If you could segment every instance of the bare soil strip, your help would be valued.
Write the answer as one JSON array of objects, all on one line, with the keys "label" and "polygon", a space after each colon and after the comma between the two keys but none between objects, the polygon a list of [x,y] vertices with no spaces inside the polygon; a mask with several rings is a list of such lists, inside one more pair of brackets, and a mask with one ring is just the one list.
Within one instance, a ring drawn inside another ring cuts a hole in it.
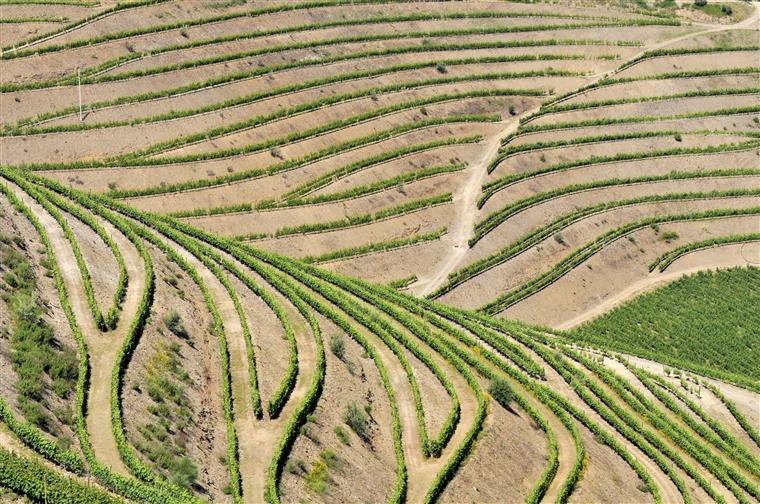
[{"label": "bare soil strip", "polygon": [[142,292],[145,287],[144,272],[140,257],[133,245],[120,233],[106,222],[101,222],[122,251],[129,281],[118,326],[113,332],[101,333],[96,326],[88,306],[80,273],[70,245],[56,221],[26,193],[11,185],[17,195],[37,216],[46,230],[52,245],[56,251],[60,270],[66,287],[68,298],[88,348],[91,369],[90,386],[87,397],[87,430],[96,458],[117,473],[127,476],[129,472],[120,457],[112,431],[110,411],[111,383],[111,375],[118,351],[136,312]]}]

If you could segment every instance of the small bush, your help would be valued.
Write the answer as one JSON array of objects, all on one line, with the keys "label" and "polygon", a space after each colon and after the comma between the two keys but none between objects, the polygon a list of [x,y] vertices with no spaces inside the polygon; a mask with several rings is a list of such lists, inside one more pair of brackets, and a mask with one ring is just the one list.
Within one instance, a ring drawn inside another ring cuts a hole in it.
[{"label": "small bush", "polygon": [[350,445],[349,439],[348,435],[345,430],[342,426],[335,426],[334,431],[339,440],[345,445]]},{"label": "small bush", "polygon": [[674,137],[675,141],[680,142],[682,142],[682,138],[681,134],[675,134]]},{"label": "small bush", "polygon": [[672,240],[678,239],[679,235],[675,232],[671,231],[667,231],[669,232],[664,232],[659,238],[659,239],[664,241],[669,244]]},{"label": "small bush", "polygon": [[198,472],[197,467],[193,461],[187,456],[183,456],[176,460],[172,465],[170,469],[170,480],[178,486],[189,489],[193,486],[197,478]]},{"label": "small bush", "polygon": [[322,459],[318,458],[313,462],[310,470],[306,477],[306,482],[309,489],[319,495],[324,495],[327,491],[327,484],[329,476],[328,473],[328,466]]},{"label": "small bush", "polygon": [[444,74],[446,74],[448,71],[447,67],[442,63],[437,63],[436,65],[436,69],[439,73]]},{"label": "small bush", "polygon": [[166,326],[168,330],[177,336],[184,339],[188,339],[189,336],[181,320],[181,318],[177,311],[173,309],[163,317],[163,321]]},{"label": "small bush", "polygon": [[351,402],[344,409],[343,420],[361,439],[368,440],[368,435],[369,421],[367,416],[355,403]]},{"label": "small bush", "polygon": [[514,400],[514,393],[509,383],[502,379],[496,378],[491,381],[489,388],[489,393],[503,408],[509,408],[509,404]]},{"label": "small bush", "polygon": [[336,357],[342,361],[345,359],[345,343],[342,337],[338,334],[331,335],[330,346],[332,352]]},{"label": "small bush", "polygon": [[707,5],[707,0],[695,0],[693,4],[697,7],[703,7]]},{"label": "small bush", "polygon": [[286,470],[290,473],[296,475],[303,474],[307,474],[307,467],[305,462],[301,459],[296,459],[289,461],[286,465]]}]

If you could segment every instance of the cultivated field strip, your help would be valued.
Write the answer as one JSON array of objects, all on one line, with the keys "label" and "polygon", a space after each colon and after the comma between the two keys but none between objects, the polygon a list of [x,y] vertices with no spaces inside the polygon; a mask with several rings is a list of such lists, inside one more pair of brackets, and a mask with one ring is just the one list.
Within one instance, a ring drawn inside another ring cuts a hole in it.
[{"label": "cultivated field strip", "polygon": [[[562,278],[572,269],[584,265],[593,277],[599,267],[609,271],[623,254],[641,269],[635,274],[617,275],[621,281],[603,289],[605,297],[622,299],[630,285],[658,284],[661,271],[639,261],[670,256],[670,251],[655,252],[651,247],[673,249],[673,261],[693,248],[692,258],[703,257],[705,266],[716,257],[708,249],[751,241],[756,225],[757,194],[754,190],[758,150],[757,69],[745,66],[747,56],[758,56],[757,48],[738,44],[672,49],[664,48],[642,54],[592,85],[553,100],[523,118],[517,131],[504,139],[497,157],[488,165],[489,174],[478,202],[479,214],[462,267],[432,294],[444,301],[521,318],[541,304],[564,297],[574,278],[585,276],[583,288],[561,304],[563,308],[550,319],[528,318],[532,322],[555,324],[578,323],[591,305],[599,302],[597,284],[582,273]],[[746,230],[734,232],[722,215],[748,211]],[[705,236],[689,235],[679,239],[679,231],[691,219],[697,219]],[[659,236],[659,223],[685,222],[675,226],[666,237]],[[719,260],[723,266],[751,264],[740,257],[738,262]],[[704,200],[689,214],[689,201]],[[593,254],[603,251],[606,259],[600,263]],[[720,58],[699,58],[707,54],[721,54]],[[708,226],[712,214],[720,220]],[[709,200],[730,195],[741,198]],[[651,236],[641,230],[649,225]],[[627,245],[617,239],[627,238]]]},{"label": "cultivated field strip", "polygon": [[[715,266],[747,266],[757,245],[760,202],[757,47],[746,43],[712,46],[700,34],[750,27],[757,14],[737,25],[687,25],[662,11],[508,2],[416,2],[319,0],[303,2],[93,2],[68,0],[39,4],[0,2],[0,16],[25,27],[6,39],[0,61],[0,175],[1,365],[0,430],[0,497],[49,502],[349,502],[593,502],[613,499],[600,474],[615,481],[615,499],[638,502],[760,502],[760,442],[755,405],[760,389],[749,352],[723,373],[666,355],[664,367],[631,343],[625,355],[605,350],[596,333],[565,333],[549,327],[571,328],[643,288]],[[84,110],[80,119],[75,68],[81,67]],[[705,363],[722,359],[716,348],[700,350]],[[62,362],[32,366],[30,356]],[[724,346],[739,355],[742,339]]]},{"label": "cultivated field strip", "polygon": [[[406,361],[395,347],[401,344],[430,365],[451,388],[463,410],[448,419],[441,444],[428,442],[422,422],[425,412],[416,396],[414,381],[388,384],[388,390],[396,400],[406,399],[404,407],[397,403],[399,439],[408,439],[399,446],[402,461],[419,461],[406,467],[409,475],[396,481],[396,488],[406,488],[409,497],[431,497],[440,491],[445,477],[458,462],[459,454],[469,446],[472,434],[481,428],[484,411],[475,372],[486,378],[503,375],[520,384],[515,390],[522,390],[533,399],[522,399],[518,403],[532,416],[546,422],[541,411],[548,415],[548,406],[561,422],[545,424],[559,428],[563,423],[571,435],[577,435],[577,428],[605,429],[599,425],[608,425],[620,430],[627,441],[636,445],[656,461],[671,459],[686,476],[671,471],[668,475],[678,485],[687,476],[695,480],[704,491],[718,499],[728,492],[743,501],[757,491],[751,479],[757,463],[749,453],[736,461],[721,458],[720,454],[704,447],[696,448],[686,427],[678,426],[663,412],[654,425],[656,430],[650,430],[637,423],[634,405],[623,390],[602,388],[590,377],[586,388],[576,392],[585,405],[598,412],[604,420],[594,421],[556,392],[552,392],[540,384],[547,365],[563,374],[583,372],[578,366],[555,356],[542,345],[554,344],[533,334],[522,334],[527,330],[519,326],[506,326],[477,317],[468,321],[467,314],[440,305],[424,304],[420,307],[414,299],[385,288],[375,287],[331,274],[227,240],[222,240],[174,221],[151,216],[100,198],[95,198],[40,179],[29,179],[19,172],[5,170],[7,197],[21,208],[28,208],[31,219],[38,218],[53,232],[56,222],[37,204],[31,205],[31,196],[59,194],[58,198],[108,219],[124,219],[121,224],[134,228],[137,235],[155,238],[154,246],[171,244],[165,253],[175,256],[174,260],[186,266],[202,287],[207,284],[209,308],[217,313],[224,330],[222,341],[237,340],[234,345],[221,345],[231,362],[240,361],[239,353],[244,351],[240,313],[232,306],[236,297],[228,290],[225,298],[223,285],[233,276],[249,281],[241,265],[254,270],[284,295],[297,296],[290,301],[296,303],[301,298],[322,316],[329,317],[350,336],[366,344],[369,351],[375,352],[375,348],[388,348],[376,354],[379,362],[387,369],[403,368]],[[228,443],[236,444],[240,465],[228,464],[240,472],[231,474],[232,482],[254,468],[244,469],[243,464],[255,464],[256,457],[247,457],[241,436],[251,427],[243,419],[248,410],[255,430],[257,423],[254,411],[244,396],[238,396],[237,402],[230,400],[230,420],[239,436],[228,437]],[[228,385],[222,385],[224,398],[236,388],[250,382],[250,377],[239,364],[226,378]],[[551,487],[551,475],[555,473],[574,479],[573,471],[550,458],[550,465],[560,466],[546,472],[547,482],[541,484],[542,492]],[[315,360],[304,359],[317,369],[300,371],[301,359],[296,364],[299,368],[297,381],[319,373],[320,359],[324,367],[323,349]],[[263,476],[258,485],[253,475],[248,483],[243,476],[242,492],[264,491]],[[445,374],[428,356],[437,354],[453,366]],[[427,470],[424,453],[437,457],[439,446],[443,447],[440,457]],[[622,454],[627,454],[625,445],[613,443],[612,438],[608,442]],[[99,435],[93,428],[85,430],[80,434],[86,442],[89,435]],[[478,352],[471,354],[471,348],[479,340],[484,347]],[[721,483],[709,483],[704,474],[713,474]],[[84,306],[75,313],[82,319],[89,316]],[[586,427],[569,427],[574,424],[568,414],[580,421]],[[406,408],[417,403],[417,413],[405,414]],[[535,399],[544,404],[540,410],[531,409]],[[68,285],[64,282],[64,288],[83,291],[82,286]],[[273,499],[271,479],[267,479],[267,491]],[[474,393],[475,402],[464,401],[466,395]],[[729,449],[713,438],[719,451]],[[642,468],[629,459],[634,468],[646,475]],[[269,472],[269,478],[278,476],[275,468]],[[553,433],[550,437],[550,448],[557,439]],[[573,458],[565,455],[564,462],[570,465]],[[610,397],[617,397],[621,404],[616,406]],[[648,404],[647,412],[655,411],[653,404]],[[256,363],[255,357],[241,362]],[[415,486],[426,481],[430,481],[421,488]],[[510,336],[499,335],[499,331],[505,331]],[[298,401],[299,393],[289,399]],[[272,428],[262,425],[265,433]],[[681,486],[681,492],[687,493],[686,486]],[[150,476],[142,475],[148,481],[154,480]],[[216,283],[214,270],[220,275]],[[310,309],[304,305],[303,310],[308,314]],[[446,447],[450,443],[455,443],[451,450]],[[240,403],[248,405],[239,411]],[[581,361],[584,366],[591,366],[587,361]],[[415,484],[406,483],[412,477]],[[156,482],[158,490],[164,484]],[[573,360],[581,358],[572,353]],[[468,381],[473,390],[468,392]],[[610,380],[608,386],[618,383]],[[317,346],[323,342],[318,337]]]}]

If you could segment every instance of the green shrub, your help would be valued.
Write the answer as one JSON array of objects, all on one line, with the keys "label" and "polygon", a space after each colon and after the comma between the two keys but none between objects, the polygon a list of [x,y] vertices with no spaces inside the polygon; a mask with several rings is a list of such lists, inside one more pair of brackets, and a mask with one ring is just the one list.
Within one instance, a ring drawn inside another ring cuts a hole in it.
[{"label": "green shrub", "polygon": [[188,339],[189,335],[182,322],[181,317],[178,312],[174,309],[173,309],[163,316],[163,321],[167,329],[175,335],[183,339]]},{"label": "green shrub", "polygon": [[350,402],[346,406],[343,413],[343,421],[362,439],[366,441],[369,439],[369,420],[367,416],[354,402]]},{"label": "green shrub", "polygon": [[198,472],[197,466],[195,464],[189,457],[183,456],[173,462],[170,467],[170,481],[179,486],[184,488],[189,489],[195,484],[197,478]]},{"label": "green shrub", "polygon": [[306,482],[309,489],[319,495],[323,495],[327,493],[329,476],[327,464],[320,458],[313,461],[309,472],[306,476]]},{"label": "green shrub", "polygon": [[498,402],[503,408],[510,408],[510,403],[514,401],[515,397],[514,391],[507,381],[499,378],[495,378],[490,382],[488,391],[492,398]]},{"label": "green shrub", "polygon": [[335,426],[334,431],[339,440],[345,445],[350,445],[350,443],[348,435],[345,430],[342,426]]},{"label": "green shrub", "polygon": [[332,334],[330,341],[330,347],[332,352],[339,360],[343,361],[345,358],[345,342],[340,334]]},{"label": "green shrub", "polygon": [[666,231],[659,236],[659,240],[664,241],[667,243],[669,243],[674,240],[678,239],[679,235],[676,232],[672,231]]}]

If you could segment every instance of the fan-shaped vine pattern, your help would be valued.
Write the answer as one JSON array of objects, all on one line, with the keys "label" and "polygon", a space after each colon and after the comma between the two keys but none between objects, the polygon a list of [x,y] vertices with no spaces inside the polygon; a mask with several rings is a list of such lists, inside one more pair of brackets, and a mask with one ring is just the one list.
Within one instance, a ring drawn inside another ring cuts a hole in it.
[{"label": "fan-shaped vine pattern", "polygon": [[[0,494],[3,499],[51,502],[435,502],[704,502],[760,501],[756,355],[757,316],[750,307],[756,298],[759,207],[756,8],[748,4],[704,8],[608,2],[605,9],[568,2],[401,2],[382,0],[88,2],[76,0],[0,1],[0,101],[0,441]],[[654,314],[680,296],[694,296],[682,309]],[[676,281],[587,322],[650,287]],[[695,336],[698,326],[718,332],[708,344]],[[739,268],[682,278],[686,274],[725,265]],[[725,303],[711,299],[730,289]]]}]

